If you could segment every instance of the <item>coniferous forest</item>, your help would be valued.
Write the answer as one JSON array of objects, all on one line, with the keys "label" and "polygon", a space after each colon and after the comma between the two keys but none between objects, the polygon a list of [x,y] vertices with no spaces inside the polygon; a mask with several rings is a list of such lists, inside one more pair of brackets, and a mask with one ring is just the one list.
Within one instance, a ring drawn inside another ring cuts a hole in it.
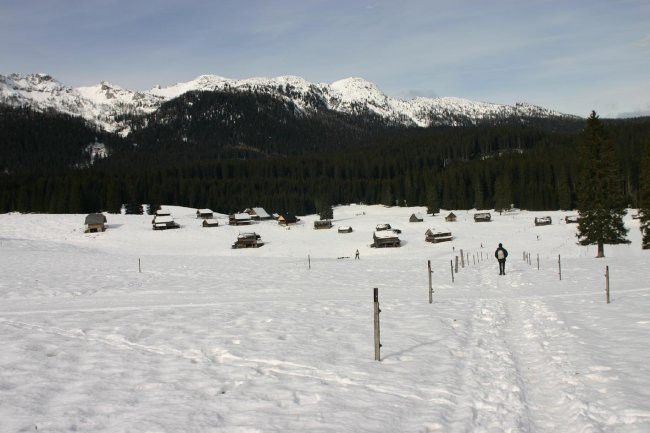
[{"label": "coniferous forest", "polygon": [[[106,133],[78,118],[51,112],[36,112],[26,108],[0,107],[0,212],[80,213],[98,211],[117,212],[123,203],[157,203],[202,208],[228,213],[259,205],[269,210],[308,214],[330,205],[361,202],[403,206],[425,205],[430,209],[498,209],[513,206],[531,210],[574,209],[576,205],[579,136],[587,121],[580,119],[547,120],[493,119],[482,124],[423,128],[401,126],[363,112],[351,116],[322,109],[316,115],[306,116],[290,104],[263,95],[208,92],[196,92],[171,101],[152,115],[126,118],[132,130],[127,137]],[[621,181],[627,205],[637,207],[639,200],[640,161],[644,144],[650,136],[650,118],[603,120],[622,171]],[[109,157],[91,162],[85,148],[99,141],[109,149]]]}]

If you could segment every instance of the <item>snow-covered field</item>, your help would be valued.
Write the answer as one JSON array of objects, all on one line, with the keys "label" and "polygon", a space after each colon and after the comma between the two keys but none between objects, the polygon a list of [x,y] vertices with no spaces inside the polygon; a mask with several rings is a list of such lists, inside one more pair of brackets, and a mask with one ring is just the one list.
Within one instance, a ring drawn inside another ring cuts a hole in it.
[{"label": "snow-covered field", "polygon": [[[638,223],[627,216],[631,245],[605,247],[606,259],[595,259],[595,247],[576,246],[575,227],[559,221],[565,212],[494,214],[491,223],[473,223],[472,212],[458,211],[458,223],[445,223],[443,216],[425,216],[423,223],[408,223],[409,215],[425,209],[354,205],[335,208],[334,230],[313,230],[313,215],[287,230],[268,220],[249,227],[230,227],[222,214],[219,228],[202,228],[192,209],[169,207],[181,230],[152,231],[150,216],[109,215],[106,233],[83,234],[84,215],[0,214],[0,432],[434,432],[650,432],[650,252],[641,250]],[[400,249],[370,249],[375,225],[386,222],[402,230]],[[381,311],[382,362],[374,361],[372,288],[378,287]],[[259,232],[265,245],[259,249],[231,250],[238,232]],[[500,277],[493,253],[499,241],[510,251],[505,276]],[[424,243],[426,229],[453,231],[452,243]],[[450,262],[461,249],[470,254],[469,263],[451,279]],[[610,266],[612,303],[605,304],[605,265]],[[427,259],[433,267],[433,304],[428,303]],[[534,216],[553,216],[552,226],[534,227]],[[353,233],[337,234],[340,225],[351,225]],[[558,277],[558,254],[562,259],[562,281]],[[532,254],[531,265],[523,260],[524,250]]]}]

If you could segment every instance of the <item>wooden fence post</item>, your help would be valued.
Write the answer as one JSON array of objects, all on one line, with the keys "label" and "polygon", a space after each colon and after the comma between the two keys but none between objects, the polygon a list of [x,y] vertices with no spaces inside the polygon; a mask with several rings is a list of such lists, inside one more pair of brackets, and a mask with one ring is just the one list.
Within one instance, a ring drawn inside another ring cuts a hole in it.
[{"label": "wooden fence post", "polygon": [[467,256],[466,259],[468,267],[469,267],[469,252],[467,252],[466,255]]},{"label": "wooden fence post", "polygon": [[458,273],[459,259],[459,257],[457,256],[455,256],[455,273]]},{"label": "wooden fence post", "polygon": [[431,305],[432,301],[432,296],[433,292],[432,287],[432,277],[431,262],[429,259],[427,262],[428,275],[429,291],[429,302]]},{"label": "wooden fence post", "polygon": [[453,260],[450,260],[450,267],[451,271],[452,283],[454,283],[454,273],[453,264]]},{"label": "wooden fence post", "polygon": [[141,260],[139,257],[138,261],[139,273],[141,273]]},{"label": "wooden fence post", "polygon": [[559,253],[558,255],[558,266],[559,276],[559,280],[562,280],[561,267],[561,257]]},{"label": "wooden fence post", "polygon": [[605,283],[606,299],[606,303],[609,304],[610,302],[610,296],[609,277],[609,268],[610,267],[606,266],[605,277]]},{"label": "wooden fence post", "polygon": [[311,268],[311,266],[310,255],[308,255],[308,266],[310,270]]},{"label": "wooden fence post", "polygon": [[461,268],[463,268],[465,267],[465,263],[463,249],[460,249]]},{"label": "wooden fence post", "polygon": [[378,288],[374,288],[373,307],[374,305],[374,340],[375,360],[380,362],[380,350],[381,346],[380,339],[380,326],[379,315],[381,311],[379,307],[378,294]]}]

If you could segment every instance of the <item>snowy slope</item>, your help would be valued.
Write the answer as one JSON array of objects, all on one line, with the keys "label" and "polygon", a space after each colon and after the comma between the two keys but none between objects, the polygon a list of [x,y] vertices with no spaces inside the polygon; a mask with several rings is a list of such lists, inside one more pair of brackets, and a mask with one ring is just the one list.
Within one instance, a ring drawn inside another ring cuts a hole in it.
[{"label": "snowy slope", "polygon": [[[446,223],[441,215],[424,217],[423,223],[408,223],[411,213],[424,213],[424,208],[385,208],[381,206],[336,207],[333,230],[313,230],[314,215],[302,218],[302,223],[287,230],[268,220],[248,227],[201,228],[192,208],[165,207],[182,226],[179,230],[152,231],[150,216],[108,215],[108,231],[97,234],[82,234],[83,215],[0,214],[0,431],[178,432],[183,431],[226,432],[650,432],[650,372],[647,368],[650,296],[648,251],[641,251],[637,220],[626,219],[632,245],[606,246],[606,259],[594,259],[595,248],[575,245],[575,226],[559,222],[564,212],[494,215],[491,223],[473,223],[472,212],[458,211],[457,223]],[[370,249],[374,227],[383,222],[401,229],[401,249]],[[372,287],[378,287],[381,312],[382,362],[373,361]],[[229,246],[242,231],[257,231],[266,245],[258,249],[232,250]],[[436,245],[423,242],[426,229],[452,231],[455,241]],[[500,277],[492,254],[499,241],[510,251],[505,276]],[[462,248],[470,259],[451,282],[450,263]],[[433,264],[434,303],[428,304],[426,260]],[[612,304],[604,303],[604,266],[611,270]],[[534,216],[553,216],[552,226],[534,227]],[[336,226],[351,225],[353,233],[336,233]],[[523,251],[532,253],[532,264],[523,261]],[[558,276],[558,254],[562,262],[562,280]],[[352,259],[357,248],[362,259]]]},{"label": "snowy slope", "polygon": [[483,119],[514,116],[542,118],[565,117],[562,113],[523,103],[512,106],[472,101],[458,98],[417,98],[407,101],[390,97],[381,92],[376,85],[361,78],[348,78],[329,84],[314,84],[294,75],[269,78],[230,79],[214,75],[202,75],[193,80],[165,87],[157,86],[147,91],[131,91],[106,82],[94,86],[75,88],[67,87],[45,74],[22,75],[12,74],[8,76],[0,76],[0,102],[16,105],[29,105],[39,109],[51,108],[85,118],[110,131],[120,131],[124,136],[130,132],[119,116],[125,114],[140,114],[153,112],[165,101],[175,98],[189,91],[253,91],[267,93],[279,98],[292,101],[301,109],[308,113],[323,107],[346,113],[358,113],[367,110],[389,120],[411,126],[428,126],[434,124],[456,125],[460,122],[475,122]]}]

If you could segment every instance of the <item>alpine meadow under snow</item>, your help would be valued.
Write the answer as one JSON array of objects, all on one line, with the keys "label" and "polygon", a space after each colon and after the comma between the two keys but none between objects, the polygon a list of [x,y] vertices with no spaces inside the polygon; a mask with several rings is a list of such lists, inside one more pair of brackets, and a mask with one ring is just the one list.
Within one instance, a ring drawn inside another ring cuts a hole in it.
[{"label": "alpine meadow under snow", "polygon": [[[567,212],[492,213],[492,222],[474,223],[472,212],[456,211],[458,222],[445,222],[446,212],[410,224],[411,213],[425,214],[424,209],[354,205],[335,207],[333,229],[313,230],[314,215],[287,229],[270,220],[243,227],[228,226],[226,215],[218,215],[219,227],[203,228],[193,209],[166,206],[181,229],[152,231],[151,216],[107,214],[108,228],[104,233],[83,234],[84,215],[1,214],[0,219],[0,432],[392,432],[650,432],[650,337],[650,263],[647,250],[641,250],[638,220],[625,217],[631,245],[605,246],[605,259],[595,259],[595,246],[578,246],[575,225],[563,222]],[[401,248],[370,248],[375,226],[385,223],[400,229]],[[372,290],[379,287],[382,361],[374,361]],[[256,231],[265,245],[257,249],[231,249],[239,232]],[[453,241],[434,244],[423,241],[426,230],[452,231]],[[494,251],[500,241],[509,252],[505,276],[499,276]],[[450,264],[462,248],[469,260],[452,278]],[[428,303],[427,259],[433,269],[433,304]],[[610,270],[611,304],[605,303],[605,266]],[[552,225],[535,227],[534,217],[551,216]],[[337,233],[339,226],[352,226],[352,233]],[[561,259],[561,280],[558,274],[558,255]]]}]

